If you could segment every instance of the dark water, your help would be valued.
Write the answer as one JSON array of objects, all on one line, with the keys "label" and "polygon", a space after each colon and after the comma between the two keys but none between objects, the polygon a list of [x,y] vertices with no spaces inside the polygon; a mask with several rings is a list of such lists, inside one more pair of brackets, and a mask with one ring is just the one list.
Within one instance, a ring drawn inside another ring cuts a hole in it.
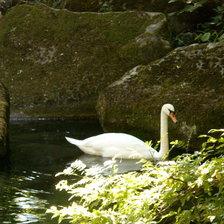
[{"label": "dark water", "polygon": [[[67,164],[73,161],[81,155],[80,151],[76,149],[64,139],[65,135],[82,139],[102,132],[98,123],[94,121],[76,121],[67,120],[63,121],[11,121],[10,132],[10,142],[11,154],[8,161],[1,162],[0,171],[0,224],[22,224],[29,223],[52,224],[58,222],[50,220],[50,215],[46,215],[45,212],[50,205],[66,203],[67,198],[63,193],[55,191],[55,184],[59,181],[54,175],[65,168]],[[90,159],[91,163],[94,161]]]},{"label": "dark water", "polygon": [[[8,161],[0,161],[0,224],[26,224],[30,223],[35,224],[56,224],[58,220],[51,220],[50,214],[44,212],[52,205],[66,205],[68,196],[65,193],[56,191],[55,186],[59,180],[54,174],[62,171],[71,163],[78,159],[85,163],[89,168],[96,165],[101,166],[109,158],[104,158],[96,156],[85,155],[77,148],[66,141],[64,136],[74,137],[78,139],[83,139],[103,132],[97,121],[79,121],[75,120],[53,121],[11,121],[10,130],[10,145],[11,153]],[[136,160],[117,160],[118,172],[126,172],[132,170],[139,170],[142,164],[136,164]]]}]

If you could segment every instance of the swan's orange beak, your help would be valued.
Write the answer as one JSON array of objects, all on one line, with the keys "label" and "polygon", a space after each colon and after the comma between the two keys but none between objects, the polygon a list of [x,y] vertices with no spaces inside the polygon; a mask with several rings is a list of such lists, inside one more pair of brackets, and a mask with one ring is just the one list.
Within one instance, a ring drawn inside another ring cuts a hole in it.
[{"label": "swan's orange beak", "polygon": [[176,123],[179,122],[177,120],[174,112],[171,112],[169,116],[175,124]]}]

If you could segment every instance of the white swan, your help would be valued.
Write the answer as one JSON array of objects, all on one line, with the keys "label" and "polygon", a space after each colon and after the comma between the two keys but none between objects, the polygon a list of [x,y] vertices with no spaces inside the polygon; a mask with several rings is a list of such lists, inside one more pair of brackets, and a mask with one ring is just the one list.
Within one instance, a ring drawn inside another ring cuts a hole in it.
[{"label": "white swan", "polygon": [[141,159],[139,158],[149,159],[162,160],[167,156],[169,148],[168,133],[168,115],[175,124],[177,121],[175,115],[175,110],[172,104],[164,104],[161,110],[161,117],[160,148],[159,153],[154,149],[139,139],[131,135],[126,134],[122,133],[106,133],[95,136],[82,140],[78,140],[71,138],[65,137],[68,142],[75,145],[80,148],[83,152],[87,154],[96,155],[104,157],[113,157],[125,159]]}]

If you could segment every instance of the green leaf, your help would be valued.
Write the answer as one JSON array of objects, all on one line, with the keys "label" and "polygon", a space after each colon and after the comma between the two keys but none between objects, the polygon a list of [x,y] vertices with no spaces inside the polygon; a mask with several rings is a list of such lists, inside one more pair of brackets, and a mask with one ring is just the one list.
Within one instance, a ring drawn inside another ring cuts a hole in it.
[{"label": "green leaf", "polygon": [[[203,34],[202,33],[198,35],[197,35],[194,40],[200,40]],[[199,135],[199,137],[200,137],[200,136]]]},{"label": "green leaf", "polygon": [[172,3],[180,1],[178,0],[169,0],[168,4],[169,3]]},{"label": "green leaf", "polygon": [[207,32],[203,34],[200,38],[203,42],[207,42],[210,38],[211,37],[211,33],[209,32]]},{"label": "green leaf", "polygon": [[224,144],[222,144],[216,147],[218,149],[224,148]]},{"label": "green leaf", "polygon": [[177,12],[172,12],[167,14],[170,16],[173,16],[177,14]]},{"label": "green leaf", "polygon": [[224,40],[224,33],[217,39],[221,41],[222,40]]},{"label": "green leaf", "polygon": [[209,133],[222,132],[224,132],[224,129],[212,129],[207,132]]},{"label": "green leaf", "polygon": [[208,217],[211,223],[212,222],[215,220],[216,216],[210,216]]},{"label": "green leaf", "polygon": [[193,12],[196,8],[200,7],[198,5],[198,7],[194,5],[189,5],[187,6],[181,11],[186,12]]},{"label": "green leaf", "polygon": [[198,136],[199,138],[210,137],[208,135],[200,135]]}]

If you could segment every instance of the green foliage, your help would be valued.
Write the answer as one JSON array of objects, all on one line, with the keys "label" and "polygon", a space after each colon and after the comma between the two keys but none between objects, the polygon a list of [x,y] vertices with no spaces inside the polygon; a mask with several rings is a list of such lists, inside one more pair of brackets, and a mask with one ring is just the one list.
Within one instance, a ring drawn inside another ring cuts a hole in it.
[{"label": "green foliage", "polygon": [[[46,212],[53,213],[53,217],[58,217],[59,222],[66,220],[66,223],[93,223],[101,224],[112,223],[131,224],[136,223],[140,224],[171,223],[175,224],[192,223],[199,224],[217,223],[222,224],[224,219],[224,158],[223,154],[224,150],[224,130],[212,130],[207,136],[200,136],[207,138],[200,152],[195,152],[194,155],[184,155],[176,157],[173,161],[160,162],[156,164],[146,161],[140,161],[144,162],[143,169],[139,172],[131,172],[123,174],[116,173],[116,166],[113,160],[106,163],[104,168],[97,167],[87,170],[85,165],[79,161],[74,163],[60,174],[75,176],[76,181],[66,180],[60,181],[57,185],[57,189],[66,191],[71,195],[69,207],[59,207],[53,206]],[[79,177],[77,173],[82,174],[82,178]],[[109,175],[108,170],[112,170]],[[78,182],[76,178],[81,178]]]},{"label": "green foliage", "polygon": [[[214,6],[213,11],[213,16],[207,18],[206,22],[200,23],[202,24],[197,24],[197,25],[196,29],[191,32],[186,32],[181,33],[177,36],[175,41],[177,46],[189,45],[189,40],[191,44],[192,43],[197,42],[201,43],[210,42],[215,42],[219,41],[224,40],[224,22],[223,24],[224,16],[224,3],[221,4],[217,6]],[[182,8],[176,11],[169,13],[170,16],[176,15],[180,15],[184,13],[192,13],[196,11],[198,9],[205,6],[209,1],[210,0],[170,0],[169,2],[170,4],[180,2],[184,5],[183,6]],[[191,37],[189,38],[189,33],[191,33]]]},{"label": "green foliage", "polygon": [[109,12],[113,11],[113,0],[106,0],[102,1],[99,1],[99,3],[100,7],[99,12]]},{"label": "green foliage", "polygon": [[210,21],[204,23],[199,26],[199,30],[200,34],[194,39],[200,42],[214,42],[224,40],[224,23],[223,25],[224,17],[224,4],[221,5],[214,9],[215,15],[210,20]]}]

